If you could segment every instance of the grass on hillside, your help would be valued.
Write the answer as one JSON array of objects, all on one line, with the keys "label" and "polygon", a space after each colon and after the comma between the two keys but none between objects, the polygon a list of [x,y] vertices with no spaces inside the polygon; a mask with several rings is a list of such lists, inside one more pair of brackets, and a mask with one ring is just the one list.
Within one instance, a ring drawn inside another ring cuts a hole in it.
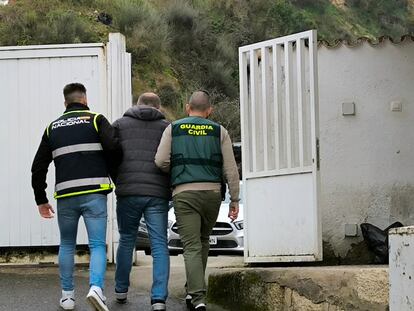
[{"label": "grass on hillside", "polygon": [[[121,32],[127,37],[127,50],[132,53],[133,87],[134,97],[144,91],[152,90],[159,93],[171,119],[183,116],[183,104],[192,90],[200,88],[209,90],[216,104],[216,120],[229,126],[232,137],[238,141],[240,135],[238,121],[238,46],[314,28],[318,30],[319,38],[329,41],[340,39],[352,40],[362,36],[373,38],[384,35],[396,37],[414,32],[414,9],[404,0],[347,0],[344,8],[338,8],[327,0],[149,0],[17,0],[15,4],[0,8],[0,45],[17,45],[92,42],[106,42],[109,32]],[[111,25],[105,25],[97,21],[98,15],[103,12],[109,14],[113,19]]]}]

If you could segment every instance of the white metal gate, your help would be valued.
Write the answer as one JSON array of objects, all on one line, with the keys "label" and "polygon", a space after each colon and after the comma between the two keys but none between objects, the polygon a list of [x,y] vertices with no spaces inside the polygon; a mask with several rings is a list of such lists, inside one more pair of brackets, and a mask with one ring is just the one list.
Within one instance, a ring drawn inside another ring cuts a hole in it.
[{"label": "white metal gate", "polygon": [[245,191],[245,262],[274,262],[313,261],[322,259],[322,244],[320,220],[318,209],[318,130],[317,41],[316,31],[313,30],[246,46],[239,48],[240,93],[243,165],[243,176]]},{"label": "white metal gate", "polygon": [[[59,245],[59,236],[56,221],[41,219],[37,210],[30,183],[30,170],[32,161],[42,135],[48,123],[57,118],[64,110],[62,90],[65,84],[76,81],[84,84],[88,91],[88,99],[91,109],[105,115],[109,120],[118,118],[131,102],[131,73],[130,55],[125,52],[125,38],[119,34],[110,34],[109,43],[57,45],[6,47],[0,47],[0,83],[1,105],[3,119],[0,123],[0,143],[3,147],[0,156],[0,169],[2,177],[0,181],[0,191],[2,202],[0,209],[0,247]],[[50,165],[48,177],[48,197],[55,206],[53,199],[54,167]],[[82,221],[77,243],[87,244],[86,231]],[[112,261],[112,234],[108,235],[109,257]],[[112,215],[112,198],[108,197],[108,212]],[[112,233],[112,218],[109,216],[108,231]]]}]

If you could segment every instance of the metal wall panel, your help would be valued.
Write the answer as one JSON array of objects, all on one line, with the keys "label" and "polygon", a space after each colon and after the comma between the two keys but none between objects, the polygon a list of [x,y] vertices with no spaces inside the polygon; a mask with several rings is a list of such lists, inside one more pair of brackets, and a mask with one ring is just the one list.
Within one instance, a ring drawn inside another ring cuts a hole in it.
[{"label": "metal wall panel", "polygon": [[[0,123],[0,132],[2,151],[0,155],[0,168],[1,173],[0,186],[2,201],[0,208],[0,246],[28,246],[59,245],[59,238],[56,217],[52,220],[45,220],[40,217],[35,203],[31,187],[31,164],[43,133],[47,125],[62,114],[64,110],[62,90],[65,84],[76,81],[84,84],[88,91],[88,97],[90,108],[105,115],[109,113],[106,95],[106,78],[104,52],[104,47],[89,46],[87,56],[76,56],[80,49],[84,51],[85,45],[79,45],[79,47],[46,49],[36,48],[25,50],[9,48],[1,48],[0,53],[0,91],[2,95],[1,106],[4,119]],[[53,198],[54,174],[54,167],[52,163],[49,168],[48,181],[48,197],[52,205],[56,208],[56,203]],[[78,243],[86,244],[87,240],[84,226],[82,221],[78,237]],[[48,53],[54,57],[46,57],[44,53]],[[64,51],[65,57],[59,57]],[[16,58],[12,57],[14,51]]]}]

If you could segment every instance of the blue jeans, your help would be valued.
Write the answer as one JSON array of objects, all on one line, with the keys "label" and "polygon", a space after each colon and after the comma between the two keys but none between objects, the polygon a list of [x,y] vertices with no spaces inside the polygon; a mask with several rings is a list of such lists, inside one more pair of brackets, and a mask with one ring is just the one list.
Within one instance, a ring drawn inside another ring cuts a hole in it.
[{"label": "blue jeans", "polygon": [[116,283],[115,288],[116,292],[121,293],[127,292],[130,284],[129,278],[132,265],[133,251],[135,246],[139,224],[142,216],[144,216],[148,231],[153,259],[153,283],[151,293],[151,300],[166,300],[168,295],[168,285],[170,264],[167,237],[168,215],[168,201],[164,199],[160,198],[145,196],[125,196],[117,198],[117,218],[120,237],[119,246],[117,252],[117,262],[115,280]]},{"label": "blue jeans", "polygon": [[90,252],[90,286],[94,285],[103,288],[107,261],[106,258],[106,238],[107,216],[107,199],[106,195],[98,194],[91,194],[59,199],[57,201],[57,205],[58,223],[60,231],[59,266],[60,276],[62,289],[66,291],[70,291],[74,289],[73,275],[74,265],[74,258],[76,243],[78,224],[80,216],[83,216],[88,235]]}]

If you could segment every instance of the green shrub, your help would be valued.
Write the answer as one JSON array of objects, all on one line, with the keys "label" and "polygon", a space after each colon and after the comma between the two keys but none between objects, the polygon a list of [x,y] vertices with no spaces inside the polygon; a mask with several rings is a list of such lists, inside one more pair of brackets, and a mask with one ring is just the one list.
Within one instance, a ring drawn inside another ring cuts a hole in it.
[{"label": "green shrub", "polygon": [[94,42],[99,41],[99,36],[88,28],[87,23],[74,12],[70,11],[62,11],[58,10],[51,13],[47,16],[47,23],[42,25],[43,26],[39,34],[41,41],[46,42],[48,41],[52,43],[69,43]]},{"label": "green shrub", "polygon": [[134,76],[139,75],[143,79],[147,79],[146,84],[151,85],[156,84],[156,75],[160,75],[165,67],[169,65],[168,49],[169,45],[169,38],[168,27],[160,13],[153,8],[147,1],[135,0],[122,0],[116,1],[100,0],[100,8],[113,17],[113,27],[118,31],[122,32],[126,37],[127,49],[132,55],[132,64],[135,69]]},{"label": "green shrub", "polygon": [[158,89],[158,92],[157,92],[161,100],[163,106],[167,107],[176,108],[177,108],[178,105],[180,100],[180,96],[179,91],[175,89],[173,85],[169,83],[161,85]]},{"label": "green shrub", "polygon": [[95,29],[89,26],[84,17],[78,13],[69,9],[60,8],[58,1],[51,1],[39,0],[31,7],[32,2],[19,2],[15,5],[7,6],[0,11],[0,45],[7,45],[51,44],[66,43],[93,42],[101,40]]},{"label": "green shrub", "polygon": [[283,0],[278,0],[271,6],[267,14],[266,18],[269,23],[268,25],[271,30],[271,36],[282,35],[286,35],[311,29],[316,28],[316,24],[307,16],[287,1]]},{"label": "green shrub", "polygon": [[193,52],[198,53],[203,35],[203,28],[205,28],[197,11],[189,5],[188,1],[180,0],[176,0],[170,2],[163,15],[170,30],[171,44],[170,44],[173,51],[180,54],[179,57],[186,54],[190,54]]},{"label": "green shrub", "polygon": [[123,33],[128,35],[132,32],[135,25],[144,23],[142,22],[147,18],[147,14],[150,14],[150,9],[145,1],[137,0],[123,0],[111,1],[106,0],[102,1],[103,9],[112,15],[114,19],[115,26]]},{"label": "green shrub", "polygon": [[211,117],[212,120],[219,123],[225,127],[228,131],[231,138],[233,142],[238,142],[241,140],[240,123],[240,117],[239,102],[236,100],[232,100],[226,99],[228,100],[223,100],[218,102],[214,104],[214,108],[213,113]]},{"label": "green shrub", "polygon": [[[15,5],[0,6],[0,45],[17,45],[59,43],[98,42],[106,41],[108,32],[122,32],[126,37],[128,51],[132,53],[133,88],[135,96],[144,91],[158,91],[169,112],[177,117],[183,115],[183,106],[189,94],[196,89],[207,89],[211,94],[216,108],[215,119],[228,127],[233,138],[239,138],[238,96],[238,47],[244,45],[313,28],[318,29],[318,38],[327,40],[344,39],[352,40],[360,36],[374,37],[385,35],[397,37],[414,31],[414,10],[409,8],[408,0],[347,0],[347,9],[340,9],[333,5],[330,0],[135,0],[17,0]],[[99,13],[107,13],[113,17],[112,25],[106,26],[96,20]]]}]

